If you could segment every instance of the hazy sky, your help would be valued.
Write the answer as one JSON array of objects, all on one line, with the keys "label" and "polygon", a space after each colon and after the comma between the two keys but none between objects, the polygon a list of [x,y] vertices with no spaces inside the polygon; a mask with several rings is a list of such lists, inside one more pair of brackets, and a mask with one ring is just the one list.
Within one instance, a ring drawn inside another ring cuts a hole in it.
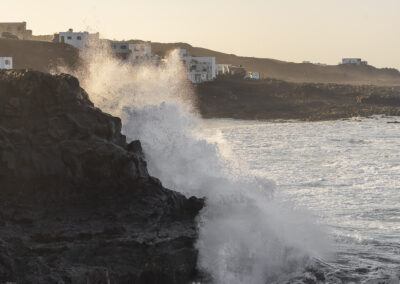
[{"label": "hazy sky", "polygon": [[394,67],[400,69],[400,0],[212,0],[112,0],[68,0],[64,1],[46,0],[13,0],[2,3],[2,15],[0,21],[26,21],[35,34],[48,34],[73,28],[79,30],[99,31],[102,37],[113,39],[139,39],[163,42],[186,42],[196,46],[206,47],[214,50],[246,56],[264,57],[296,62],[300,62],[304,60],[332,64],[338,63],[342,57],[361,57],[377,67]]}]

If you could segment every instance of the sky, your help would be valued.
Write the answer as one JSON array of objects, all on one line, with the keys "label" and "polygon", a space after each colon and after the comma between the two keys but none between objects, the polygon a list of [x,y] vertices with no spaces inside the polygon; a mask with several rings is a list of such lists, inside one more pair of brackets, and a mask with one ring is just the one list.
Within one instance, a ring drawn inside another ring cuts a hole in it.
[{"label": "sky", "polygon": [[17,21],[26,21],[34,35],[51,34],[72,28],[77,31],[99,31],[102,38],[122,40],[139,39],[157,42],[186,42],[192,45],[237,55],[270,58],[293,62],[311,61],[317,63],[336,64],[344,57],[360,57],[377,67],[392,67],[400,69],[400,0],[211,0],[94,0],[69,0],[65,1],[43,0],[13,0],[2,3],[2,14],[0,22]]}]

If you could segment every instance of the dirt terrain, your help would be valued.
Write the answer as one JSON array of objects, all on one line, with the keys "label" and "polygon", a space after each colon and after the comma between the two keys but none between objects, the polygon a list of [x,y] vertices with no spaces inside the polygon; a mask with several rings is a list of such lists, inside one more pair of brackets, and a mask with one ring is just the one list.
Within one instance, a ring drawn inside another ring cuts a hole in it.
[{"label": "dirt terrain", "polygon": [[[162,56],[177,48],[185,48],[192,56],[215,56],[218,64],[231,64],[237,66],[241,65],[249,71],[257,71],[261,73],[262,78],[273,78],[290,82],[306,83],[330,83],[360,85],[395,86],[400,86],[400,72],[395,69],[379,69],[372,66],[342,65],[336,65],[326,66],[311,64],[301,64],[265,58],[245,57],[215,51],[208,49],[198,47],[194,47],[186,43],[162,43],[152,42],[152,53]],[[14,68],[19,69],[31,68],[42,71],[46,71],[51,70],[53,66],[63,64],[70,67],[79,63],[78,50],[68,45],[42,41],[35,41],[13,40],[0,39],[0,56],[12,56],[14,59]],[[131,40],[128,42],[142,42],[139,40]],[[45,35],[41,37],[46,39],[51,36]]]},{"label": "dirt terrain", "polygon": [[18,40],[0,39],[0,57],[13,57],[13,65],[14,69],[32,69],[44,72],[49,72],[55,67],[60,65],[72,67],[79,63],[79,54],[78,50],[71,46],[64,44],[58,44],[50,42],[40,41]]},{"label": "dirt terrain", "polygon": [[257,71],[261,73],[262,78],[273,78],[287,81],[300,83],[304,82],[348,84],[357,85],[397,86],[400,86],[400,73],[398,70],[389,68],[379,69],[372,66],[356,65],[330,65],[326,66],[311,64],[295,63],[265,58],[245,57],[215,51],[198,47],[194,47],[185,43],[159,43],[153,42],[152,47],[153,53],[163,56],[170,51],[177,48],[185,48],[192,56],[215,56],[218,64],[231,64],[237,66],[241,65],[249,71]]}]

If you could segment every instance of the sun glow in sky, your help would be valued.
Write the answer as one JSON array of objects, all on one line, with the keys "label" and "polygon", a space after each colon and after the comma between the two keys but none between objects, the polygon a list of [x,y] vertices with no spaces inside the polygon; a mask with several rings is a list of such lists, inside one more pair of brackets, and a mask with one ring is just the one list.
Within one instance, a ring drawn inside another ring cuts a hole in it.
[{"label": "sun glow in sky", "polygon": [[26,21],[35,35],[65,31],[69,28],[80,30],[99,31],[102,38],[119,39],[140,39],[158,42],[183,42],[223,52],[246,56],[264,57],[296,62],[307,61],[336,64],[344,57],[361,57],[377,67],[394,67],[400,69],[400,0],[254,0],[250,1],[236,0],[204,0],[200,1],[188,0],[76,0],[59,1],[48,0],[15,0],[2,3],[2,15],[0,22],[13,21]]}]

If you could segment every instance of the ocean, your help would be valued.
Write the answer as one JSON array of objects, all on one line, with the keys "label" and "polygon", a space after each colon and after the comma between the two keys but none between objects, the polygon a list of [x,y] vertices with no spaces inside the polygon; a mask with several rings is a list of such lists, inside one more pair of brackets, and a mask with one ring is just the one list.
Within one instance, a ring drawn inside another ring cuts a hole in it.
[{"label": "ocean", "polygon": [[[245,160],[254,175],[264,176],[276,182],[275,198],[290,201],[297,206],[307,209],[326,230],[332,241],[334,254],[328,260],[324,260],[318,267],[324,274],[324,283],[399,283],[400,263],[400,124],[389,123],[400,119],[377,116],[370,118],[317,122],[268,122],[225,120],[206,120],[205,128],[220,132],[238,158]],[[304,279],[304,275],[299,278]]]}]

